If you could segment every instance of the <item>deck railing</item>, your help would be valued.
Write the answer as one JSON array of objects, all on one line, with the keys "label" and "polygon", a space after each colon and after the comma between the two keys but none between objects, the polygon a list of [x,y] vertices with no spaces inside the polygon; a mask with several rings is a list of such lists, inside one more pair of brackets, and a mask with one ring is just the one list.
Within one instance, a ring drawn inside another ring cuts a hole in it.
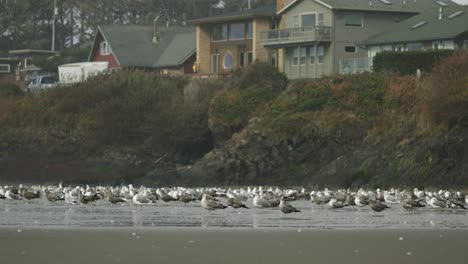
[{"label": "deck railing", "polygon": [[332,31],[332,27],[319,26],[314,27],[299,27],[282,29],[268,30],[269,31],[260,32],[260,40],[263,45],[288,44],[305,42],[326,41],[331,41]]}]

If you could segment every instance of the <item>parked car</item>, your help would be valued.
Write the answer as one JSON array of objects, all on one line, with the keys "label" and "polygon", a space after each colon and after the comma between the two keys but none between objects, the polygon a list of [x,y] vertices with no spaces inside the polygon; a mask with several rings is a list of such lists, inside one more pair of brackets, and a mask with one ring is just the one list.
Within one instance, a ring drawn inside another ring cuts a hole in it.
[{"label": "parked car", "polygon": [[58,85],[57,78],[54,76],[40,76],[34,79],[33,79],[31,83],[27,86],[27,91],[33,93],[41,90],[48,89],[54,87]]}]

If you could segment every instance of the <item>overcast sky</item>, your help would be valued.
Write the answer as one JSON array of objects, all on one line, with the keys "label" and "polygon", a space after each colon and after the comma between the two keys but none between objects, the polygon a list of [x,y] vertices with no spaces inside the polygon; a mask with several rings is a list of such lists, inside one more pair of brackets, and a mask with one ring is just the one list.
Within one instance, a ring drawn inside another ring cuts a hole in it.
[{"label": "overcast sky", "polygon": [[460,4],[468,4],[468,0],[451,0]]}]

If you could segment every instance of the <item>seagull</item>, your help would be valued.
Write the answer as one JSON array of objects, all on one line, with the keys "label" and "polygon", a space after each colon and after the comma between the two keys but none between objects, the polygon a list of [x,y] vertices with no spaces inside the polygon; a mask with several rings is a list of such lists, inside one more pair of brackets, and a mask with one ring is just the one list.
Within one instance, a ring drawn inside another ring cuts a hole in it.
[{"label": "seagull", "polygon": [[238,199],[234,198],[229,198],[228,201],[228,206],[230,206],[236,209],[241,208],[249,209],[243,202]]},{"label": "seagull", "polygon": [[391,208],[379,201],[371,201],[370,204],[371,205],[371,209],[377,212],[380,212],[386,209]]},{"label": "seagull", "polygon": [[62,199],[60,197],[57,193],[48,191],[46,193],[46,197],[48,201],[53,202],[55,202]]},{"label": "seagull", "polygon": [[339,201],[336,201],[338,200],[334,198],[330,200],[329,203],[328,203],[331,208],[343,208],[345,206],[343,202]]},{"label": "seagull", "polygon": [[22,200],[22,197],[10,190],[7,190],[5,194],[6,199],[11,200]]},{"label": "seagull", "polygon": [[207,198],[207,196],[205,193],[202,198],[201,203],[202,207],[207,210],[211,213],[212,210],[220,209],[224,209],[228,207],[214,200]]},{"label": "seagull", "polygon": [[178,199],[180,201],[184,203],[185,206],[188,203],[196,200],[192,194],[185,193],[181,195],[180,195]]},{"label": "seagull", "polygon": [[302,212],[294,207],[288,203],[283,199],[281,199],[280,202],[279,207],[282,213],[286,214],[298,212]]},{"label": "seagull", "polygon": [[135,194],[133,198],[133,202],[138,205],[145,205],[153,203],[152,201],[145,196],[141,194]]},{"label": "seagull", "polygon": [[425,207],[425,205],[420,202],[423,200],[413,200],[409,198],[407,199],[405,199],[401,200],[401,203],[402,207],[408,210],[415,208],[421,207]]},{"label": "seagull", "polygon": [[127,202],[120,197],[116,195],[111,194],[113,195],[108,196],[108,201],[113,204],[121,203],[122,202]]},{"label": "seagull", "polygon": [[447,208],[447,204],[444,202],[439,200],[435,197],[431,198],[427,197],[425,199],[427,204],[431,206],[433,208]]}]

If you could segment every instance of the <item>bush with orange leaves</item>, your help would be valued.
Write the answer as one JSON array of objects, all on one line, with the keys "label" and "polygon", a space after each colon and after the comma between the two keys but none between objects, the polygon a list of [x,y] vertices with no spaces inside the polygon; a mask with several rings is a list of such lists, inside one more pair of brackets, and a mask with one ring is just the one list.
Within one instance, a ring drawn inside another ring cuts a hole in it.
[{"label": "bush with orange leaves", "polygon": [[425,83],[423,101],[423,110],[424,115],[431,124],[436,125],[444,125],[448,128],[452,128],[458,126],[464,126],[468,125],[468,51],[458,51],[452,56],[443,59],[439,65],[435,67]]}]

